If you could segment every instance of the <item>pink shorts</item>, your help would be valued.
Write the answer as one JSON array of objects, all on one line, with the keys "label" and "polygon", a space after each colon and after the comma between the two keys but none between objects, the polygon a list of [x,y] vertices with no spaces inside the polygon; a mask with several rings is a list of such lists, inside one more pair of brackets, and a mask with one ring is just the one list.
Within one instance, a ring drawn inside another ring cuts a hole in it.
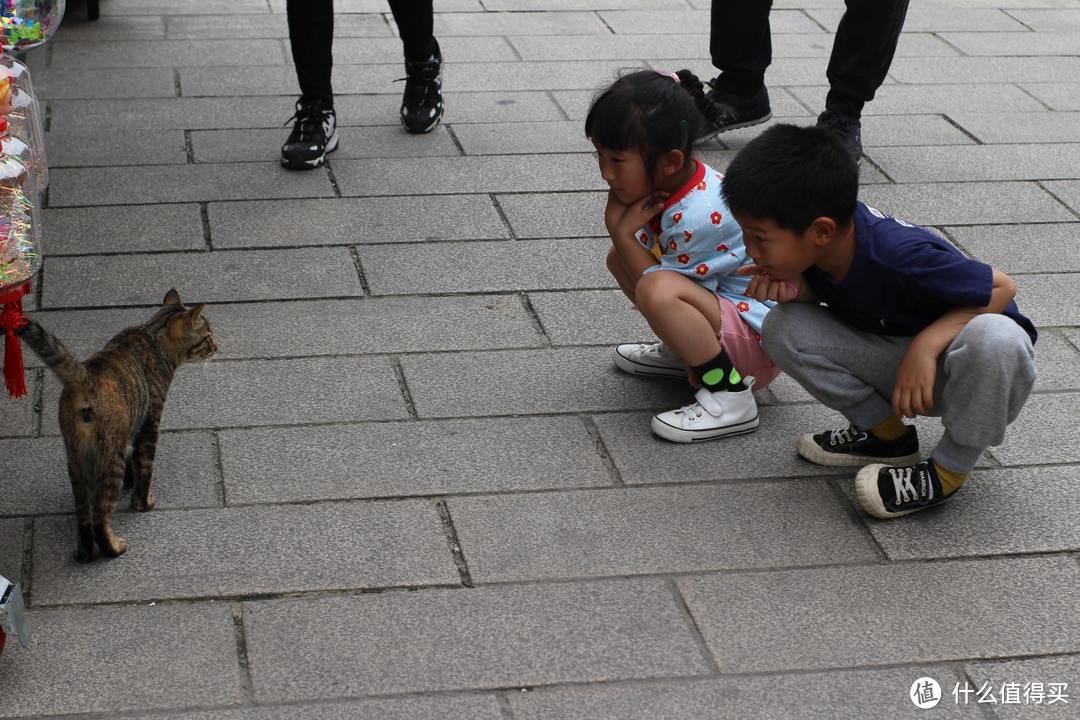
[{"label": "pink shorts", "polygon": [[[774,364],[761,346],[759,334],[745,322],[735,306],[728,298],[716,294],[722,314],[722,329],[717,334],[717,338],[739,372],[744,376],[753,376],[756,381],[753,387],[755,391],[764,389],[780,374],[780,370]],[[690,378],[696,388],[699,384],[696,378]]]}]

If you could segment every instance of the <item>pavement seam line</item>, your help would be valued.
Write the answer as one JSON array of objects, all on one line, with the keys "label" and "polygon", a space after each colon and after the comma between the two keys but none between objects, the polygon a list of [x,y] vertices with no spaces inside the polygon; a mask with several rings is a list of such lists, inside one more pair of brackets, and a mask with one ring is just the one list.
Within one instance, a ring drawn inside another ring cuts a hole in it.
[{"label": "pavement seam line", "polygon": [[471,576],[458,535],[451,516],[446,498],[440,498],[435,503],[438,514],[443,527],[444,533],[462,584],[466,588],[474,588],[475,584]]},{"label": "pavement seam line", "polygon": [[252,705],[254,701],[253,679],[250,670],[243,606],[242,602],[232,602],[231,609],[231,615],[233,623],[239,673],[240,694],[245,705]]},{"label": "pavement seam line", "polygon": [[498,705],[503,720],[514,720],[515,717],[513,711],[509,698],[508,692],[504,690],[502,691],[496,692],[494,696]]},{"label": "pavement seam line", "polygon": [[529,318],[534,328],[539,334],[546,344],[547,348],[553,348],[554,346],[551,338],[543,324],[539,314],[532,303],[528,291],[520,291],[515,293],[518,297],[524,310]]},{"label": "pavement seam line", "polygon": [[614,486],[625,487],[625,483],[618,468],[614,462],[612,456],[603,439],[602,434],[590,415],[582,414],[578,416],[590,438],[594,448],[601,459]]},{"label": "pavement seam line", "polygon": [[399,355],[395,354],[390,357],[391,364],[397,385],[409,417],[408,420],[416,421],[420,419],[410,390],[408,386],[403,367]]},{"label": "pavement seam line", "polygon": [[702,658],[708,667],[711,674],[717,675],[723,672],[711,651],[701,629],[675,579],[670,579],[665,583],[668,587],[679,613],[691,634],[695,644]]},{"label": "pavement seam line", "polygon": [[22,538],[21,559],[20,575],[24,600],[27,607],[32,607],[33,551],[33,546],[35,531],[35,518],[27,518],[24,522]]},{"label": "pavement seam line", "polygon": [[223,459],[219,431],[211,431],[210,436],[211,447],[213,458],[213,465],[216,473],[215,484],[216,495],[222,509],[229,507],[227,500],[227,494],[225,482]]}]

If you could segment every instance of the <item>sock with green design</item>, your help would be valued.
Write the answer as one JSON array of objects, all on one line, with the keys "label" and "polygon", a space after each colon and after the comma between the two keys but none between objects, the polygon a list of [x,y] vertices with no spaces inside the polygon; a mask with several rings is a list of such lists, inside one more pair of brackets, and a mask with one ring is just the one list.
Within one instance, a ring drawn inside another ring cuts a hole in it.
[{"label": "sock with green design", "polygon": [[727,391],[741,391],[747,388],[740,374],[725,351],[721,349],[720,353],[708,362],[693,367],[705,388],[712,392]]}]

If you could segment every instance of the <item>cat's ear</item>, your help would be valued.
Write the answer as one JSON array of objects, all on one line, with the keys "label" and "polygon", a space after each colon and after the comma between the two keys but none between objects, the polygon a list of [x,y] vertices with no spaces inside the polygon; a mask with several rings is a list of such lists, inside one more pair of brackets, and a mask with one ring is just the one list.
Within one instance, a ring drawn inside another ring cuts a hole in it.
[{"label": "cat's ear", "polygon": [[175,288],[168,290],[163,301],[164,306],[177,305],[182,305],[182,303],[179,295]]},{"label": "cat's ear", "polygon": [[195,327],[202,314],[202,313],[206,306],[206,303],[201,303],[186,312],[186,316],[188,321],[189,327]]}]

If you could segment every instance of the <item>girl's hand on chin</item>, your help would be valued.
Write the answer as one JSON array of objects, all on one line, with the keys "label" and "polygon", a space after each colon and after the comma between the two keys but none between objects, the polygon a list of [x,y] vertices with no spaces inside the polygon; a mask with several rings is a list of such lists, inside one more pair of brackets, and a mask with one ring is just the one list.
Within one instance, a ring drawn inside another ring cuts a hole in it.
[{"label": "girl's hand on chin", "polygon": [[624,207],[624,211],[618,223],[617,230],[621,233],[632,235],[640,228],[662,211],[664,202],[670,194],[666,192],[654,192]]}]

